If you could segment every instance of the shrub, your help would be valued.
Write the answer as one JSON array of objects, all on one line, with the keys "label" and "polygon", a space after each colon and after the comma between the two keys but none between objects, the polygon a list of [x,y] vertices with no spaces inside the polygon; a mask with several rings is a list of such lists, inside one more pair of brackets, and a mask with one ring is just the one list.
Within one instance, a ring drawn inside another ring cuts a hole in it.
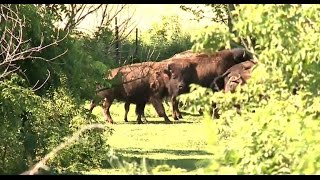
[{"label": "shrub", "polygon": [[[233,13],[234,17],[233,24],[238,36],[228,35],[227,28],[220,28],[214,33],[209,31],[203,36],[194,37],[198,44],[194,46],[196,50],[200,48],[212,47],[212,50],[217,50],[219,45],[227,45],[231,38],[235,41],[246,38],[247,48],[258,58],[259,63],[254,70],[249,83],[237,89],[235,93],[218,93],[212,94],[211,90],[198,87],[196,91],[201,95],[197,98],[200,104],[205,104],[208,125],[212,133],[211,142],[214,155],[211,166],[206,170],[219,174],[318,174],[320,169],[319,162],[319,141],[318,137],[319,133],[319,90],[315,87],[319,86],[319,53],[318,49],[319,35],[319,6],[302,7],[301,5],[239,5]],[[220,119],[212,121],[208,114],[211,102],[217,102],[221,114]],[[233,107],[234,103],[241,104],[241,115],[239,115]],[[250,37],[254,37],[256,44],[250,43]],[[298,93],[293,93],[293,89],[298,89]],[[188,96],[195,96],[194,93]]]}]

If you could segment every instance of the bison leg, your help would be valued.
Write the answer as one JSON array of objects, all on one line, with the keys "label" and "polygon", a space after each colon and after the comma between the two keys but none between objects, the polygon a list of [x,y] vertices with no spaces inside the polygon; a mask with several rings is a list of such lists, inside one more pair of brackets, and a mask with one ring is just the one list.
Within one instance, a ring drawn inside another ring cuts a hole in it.
[{"label": "bison leg", "polygon": [[179,119],[182,119],[183,118],[178,106],[178,102],[177,105],[177,115]]},{"label": "bison leg", "polygon": [[138,124],[143,124],[142,120],[141,119],[142,116],[144,112],[145,103],[141,103],[143,104],[136,104],[136,108],[137,120]]},{"label": "bison leg", "polygon": [[145,105],[144,103],[144,106],[142,108],[142,112],[141,116],[144,121],[147,122],[148,122],[145,116],[144,110],[145,108],[146,103]]},{"label": "bison leg", "polygon": [[172,123],[167,116],[165,112],[165,110],[160,98],[157,98],[151,97],[150,100],[151,103],[154,107],[160,117],[163,117],[166,123]]},{"label": "bison leg", "polygon": [[128,122],[128,119],[127,118],[130,107],[130,103],[129,102],[125,102],[125,106],[124,104],[125,108],[125,114],[124,121],[127,122]]},{"label": "bison leg", "polygon": [[176,98],[176,96],[173,96],[171,100],[172,102],[172,116],[174,120],[177,120],[182,118],[181,112],[179,110],[179,106],[178,108],[179,103]]},{"label": "bison leg", "polygon": [[144,114],[145,104],[146,106],[145,102],[144,104],[137,104],[136,107],[136,114],[138,118],[137,119],[138,123],[140,124],[142,123],[141,119],[142,119],[146,122],[148,122]]},{"label": "bison leg", "polygon": [[112,124],[113,122],[113,121],[110,114],[110,107],[113,101],[113,99],[111,98],[109,99],[105,98],[102,106],[103,108],[103,114],[105,118],[106,121]]}]

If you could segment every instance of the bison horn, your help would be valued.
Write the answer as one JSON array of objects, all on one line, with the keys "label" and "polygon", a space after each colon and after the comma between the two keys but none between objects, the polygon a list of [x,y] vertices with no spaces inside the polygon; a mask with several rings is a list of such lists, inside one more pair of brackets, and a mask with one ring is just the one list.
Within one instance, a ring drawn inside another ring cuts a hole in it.
[{"label": "bison horn", "polygon": [[172,64],[170,63],[167,64],[167,68],[170,72],[171,70]]},{"label": "bison horn", "polygon": [[243,57],[244,58],[246,54],[246,50],[244,50]]}]

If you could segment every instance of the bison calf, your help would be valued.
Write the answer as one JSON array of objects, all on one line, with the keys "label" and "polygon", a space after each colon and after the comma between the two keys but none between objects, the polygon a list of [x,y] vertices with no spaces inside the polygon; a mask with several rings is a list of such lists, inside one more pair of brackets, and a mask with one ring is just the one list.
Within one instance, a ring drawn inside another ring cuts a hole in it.
[{"label": "bison calf", "polygon": [[[251,71],[253,67],[253,66],[258,62],[253,59],[250,59],[250,60],[237,64],[228,69],[225,73],[220,76],[216,77],[210,85],[210,88],[214,91],[212,92],[217,92],[223,90],[225,91],[223,92],[234,92],[238,86],[238,85],[242,85],[246,83],[247,81],[251,76]],[[216,103],[212,103],[213,114],[213,118],[215,119],[219,118],[218,110],[216,106]],[[240,115],[240,106],[239,104],[235,104],[234,106],[237,110],[237,111]]]}]

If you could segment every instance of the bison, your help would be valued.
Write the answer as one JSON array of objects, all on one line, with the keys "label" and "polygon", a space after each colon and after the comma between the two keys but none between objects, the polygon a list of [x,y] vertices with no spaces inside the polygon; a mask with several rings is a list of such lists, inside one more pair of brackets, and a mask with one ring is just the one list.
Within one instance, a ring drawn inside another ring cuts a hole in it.
[{"label": "bison", "polygon": [[185,55],[179,56],[175,56],[169,59],[165,60],[165,62],[171,62],[168,68],[172,76],[176,74],[184,81],[186,89],[180,89],[177,93],[172,96],[173,108],[175,119],[182,117],[180,112],[178,108],[178,102],[176,99],[177,95],[189,92],[189,85],[193,83],[209,88],[214,79],[222,75],[231,67],[236,64],[244,62],[248,60],[253,59],[252,55],[243,48],[235,48],[235,49],[219,51],[213,54],[199,53],[195,53],[193,56],[190,52],[186,51]]},{"label": "bison", "polygon": [[[163,80],[164,80],[165,85],[166,89],[164,94],[162,98],[169,98],[174,106],[176,103],[175,101],[176,99],[171,97],[175,97],[186,89],[186,85],[184,81],[185,81],[182,77],[184,76],[186,72],[190,72],[185,70],[189,69],[178,64],[176,66],[174,63],[168,62],[144,62],[147,64],[151,67],[154,68],[161,69],[164,71],[166,71],[168,76],[164,76]],[[129,111],[130,103],[131,102],[127,101],[125,103],[125,115],[124,119],[127,123],[127,115]],[[180,74],[175,74],[170,72],[170,68],[173,67],[174,65],[176,69],[179,69]],[[172,115],[174,119],[177,119],[178,114],[173,110],[172,113],[174,115]],[[138,108],[140,108],[144,109],[144,105]],[[175,108],[173,105],[173,109],[175,109]],[[142,114],[144,114],[143,111]],[[161,116],[161,114],[158,115]]]},{"label": "bison", "polygon": [[[223,92],[234,92],[238,86],[238,85],[242,85],[246,83],[247,81],[251,76],[251,71],[254,65],[258,64],[257,63],[254,59],[250,59],[250,60],[237,64],[228,69],[225,73],[220,76],[216,77],[211,84],[210,87],[213,91],[213,92],[217,92],[223,90],[225,91]],[[215,119],[219,118],[218,110],[216,106],[216,103],[212,103],[212,107],[213,111],[211,112],[213,116],[214,120]],[[240,115],[240,106],[239,104],[235,104],[234,106],[237,110],[237,111]]]},{"label": "bison", "polygon": [[[221,75],[229,68],[236,64],[243,62],[247,60],[252,59],[252,55],[244,49],[240,48],[235,48],[237,49],[224,50],[217,52],[213,54],[199,53],[193,53],[190,51],[186,51],[182,53],[176,55],[166,60],[159,62],[147,63],[154,68],[165,69],[169,71],[169,76],[166,76],[164,79],[167,94],[163,95],[170,98],[172,103],[172,115],[175,120],[182,118],[181,112],[179,111],[178,104],[176,97],[181,94],[188,93],[189,91],[189,85],[192,83],[198,84],[205,87],[210,87],[212,81],[217,77]],[[125,121],[127,121],[127,114],[129,110],[129,106],[131,102],[126,101],[125,106]],[[144,109],[145,104],[138,107]],[[143,114],[143,109],[141,113]]]},{"label": "bison", "polygon": [[[164,81],[170,78],[170,73],[164,69],[153,66],[148,63],[138,63],[140,64],[129,65],[118,68],[111,70],[110,74],[107,79],[110,80],[118,79],[118,83],[114,85],[110,89],[105,88],[98,90],[96,94],[99,97],[104,99],[103,104],[103,112],[105,117],[108,122],[113,123],[109,110],[112,103],[114,99],[127,102],[136,104],[136,112],[138,116],[137,119],[138,123],[142,123],[141,118],[145,104],[149,102],[153,105],[159,115],[159,116],[163,117],[166,123],[170,123],[170,121],[166,114],[162,102],[162,98],[167,94]],[[92,101],[90,108],[90,112],[94,107],[96,102]]]},{"label": "bison", "polygon": [[251,71],[254,65],[258,64],[257,63],[254,59],[250,59],[250,60],[237,64],[228,69],[225,73],[220,76],[216,77],[213,81],[210,86],[211,89],[215,92],[222,90],[224,90],[224,92],[234,92],[237,86],[245,84],[247,81],[251,76]]}]

